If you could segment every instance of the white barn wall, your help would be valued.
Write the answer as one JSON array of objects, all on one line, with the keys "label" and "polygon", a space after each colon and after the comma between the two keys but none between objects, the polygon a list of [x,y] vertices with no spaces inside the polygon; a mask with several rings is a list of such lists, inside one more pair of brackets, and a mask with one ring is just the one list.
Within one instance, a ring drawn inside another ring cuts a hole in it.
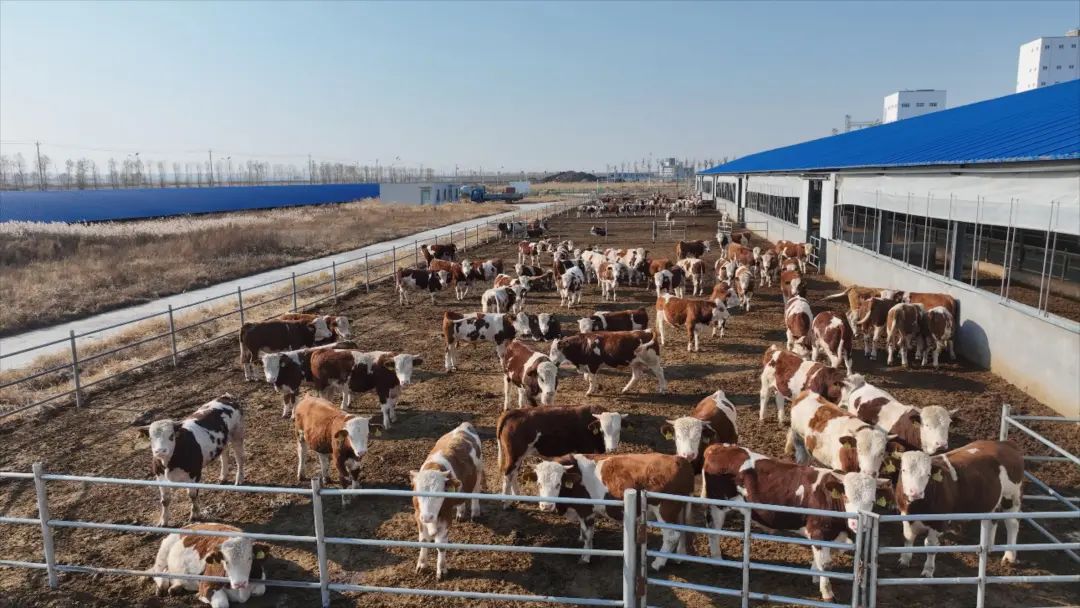
[{"label": "white barn wall", "polygon": [[[747,207],[744,211],[745,220],[749,229],[764,236],[770,241],[775,242],[782,239],[801,243],[806,241],[806,230],[795,225]],[[805,206],[805,199],[801,199],[800,204],[800,210]]]}]

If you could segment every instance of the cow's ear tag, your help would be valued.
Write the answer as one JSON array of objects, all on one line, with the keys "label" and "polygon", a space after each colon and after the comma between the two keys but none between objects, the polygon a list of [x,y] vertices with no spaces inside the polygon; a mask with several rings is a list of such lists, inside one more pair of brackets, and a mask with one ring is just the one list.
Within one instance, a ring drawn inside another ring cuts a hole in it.
[{"label": "cow's ear tag", "polygon": [[373,435],[377,437],[382,435],[382,430],[378,428],[375,428],[373,432]]},{"label": "cow's ear tag", "polygon": [[840,499],[842,496],[840,492],[835,488],[832,488],[831,492],[832,498],[836,499]]},{"label": "cow's ear tag", "polygon": [[265,559],[265,552],[261,551],[260,551],[255,554],[255,558],[258,559]]},{"label": "cow's ear tag", "polygon": [[563,486],[568,489],[572,489],[574,485],[573,481],[569,480],[564,480],[563,482]]},{"label": "cow's ear tag", "polygon": [[887,502],[885,497],[884,496],[877,498],[876,503],[877,505],[883,508],[887,506]]},{"label": "cow's ear tag", "polygon": [[943,481],[943,477],[940,471],[935,471],[932,476],[932,479],[936,482],[941,482]]},{"label": "cow's ear tag", "polygon": [[600,429],[598,427],[594,427],[591,432],[595,435],[600,435],[601,433]]},{"label": "cow's ear tag", "polygon": [[895,465],[891,462],[890,462],[886,464],[885,468],[885,472],[888,473],[893,473],[897,470],[896,469]]},{"label": "cow's ear tag", "polygon": [[664,432],[663,437],[668,440],[672,440],[674,438],[674,434],[671,432]]}]

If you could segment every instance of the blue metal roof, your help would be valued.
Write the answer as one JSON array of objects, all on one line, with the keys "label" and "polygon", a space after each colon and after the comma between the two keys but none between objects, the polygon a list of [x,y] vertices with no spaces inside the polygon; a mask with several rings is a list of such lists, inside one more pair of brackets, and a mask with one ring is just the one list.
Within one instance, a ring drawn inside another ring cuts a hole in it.
[{"label": "blue metal roof", "polygon": [[895,122],[757,153],[702,171],[701,175],[769,172],[814,171],[849,168],[896,167],[1080,159],[1080,79],[1068,82],[932,113]]}]

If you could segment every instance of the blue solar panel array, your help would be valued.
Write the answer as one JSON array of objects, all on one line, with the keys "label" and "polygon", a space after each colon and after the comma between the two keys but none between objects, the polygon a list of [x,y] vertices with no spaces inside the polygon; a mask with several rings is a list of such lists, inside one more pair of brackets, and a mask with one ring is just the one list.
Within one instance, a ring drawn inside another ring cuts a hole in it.
[{"label": "blue solar panel array", "polygon": [[0,191],[0,221],[81,222],[136,219],[179,215],[260,209],[351,201],[379,196],[379,185],[372,183],[358,184],[337,184],[227,187],[203,188],[39,191]]},{"label": "blue solar panel array", "polygon": [[757,153],[705,170],[699,174],[724,174],[796,171],[820,171],[834,169],[972,164],[1080,159],[1080,79],[1064,83],[932,113],[878,126]]}]

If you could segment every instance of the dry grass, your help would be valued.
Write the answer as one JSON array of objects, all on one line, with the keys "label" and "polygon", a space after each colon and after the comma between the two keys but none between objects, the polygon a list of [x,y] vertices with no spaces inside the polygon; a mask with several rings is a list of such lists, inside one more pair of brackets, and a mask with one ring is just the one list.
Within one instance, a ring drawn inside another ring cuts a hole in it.
[{"label": "dry grass", "polygon": [[455,203],[438,206],[385,205],[372,201],[354,203],[121,223],[59,224],[11,222],[0,224],[0,302],[0,336],[83,317],[378,242],[427,229],[514,209],[502,203]]},{"label": "dry grass", "polygon": [[[686,183],[658,182],[600,182],[600,193],[618,193],[653,194],[657,192],[672,196],[680,194],[686,195],[690,193]],[[597,182],[543,182],[530,185],[530,194],[526,197],[526,201],[547,200],[543,197],[556,197],[560,194],[571,193],[577,193],[594,196],[597,192]]]}]

